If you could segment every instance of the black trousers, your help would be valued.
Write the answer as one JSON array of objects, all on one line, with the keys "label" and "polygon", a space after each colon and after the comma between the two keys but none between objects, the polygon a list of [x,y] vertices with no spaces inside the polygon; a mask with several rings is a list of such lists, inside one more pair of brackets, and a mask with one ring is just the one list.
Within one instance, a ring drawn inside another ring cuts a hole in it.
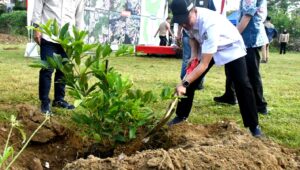
[{"label": "black trousers", "polygon": [[286,52],[286,47],[287,43],[285,42],[281,42],[280,45],[280,54],[283,54],[281,53],[285,54]]},{"label": "black trousers", "polygon": [[[261,110],[265,110],[267,106],[267,103],[263,95],[263,87],[261,78],[259,70],[260,62],[260,57],[258,48],[247,48],[247,53],[246,57],[245,55],[248,74],[249,79],[252,86],[255,98],[257,110],[259,111]],[[233,83],[232,78],[229,74],[226,73],[227,71],[225,66],[226,81],[225,96],[229,98],[233,96],[234,96],[234,87]]]},{"label": "black trousers", "polygon": [[160,40],[160,44],[158,45],[162,46],[166,46],[167,44],[167,37],[165,36],[159,36]]},{"label": "black trousers", "polygon": [[[253,90],[248,77],[247,67],[245,57],[240,58],[235,60],[229,63],[225,64],[225,68],[228,70],[228,74],[231,77],[234,84],[237,98],[239,104],[240,112],[242,116],[243,122],[245,127],[256,127],[258,124],[258,117]],[[178,117],[187,118],[189,115],[192,107],[195,90],[198,84],[198,81],[201,81],[202,79],[214,64],[214,61],[212,60],[209,65],[208,69],[195,81],[186,89],[186,98],[182,98],[179,102],[177,106],[176,113]]]},{"label": "black trousers", "polygon": [[[52,74],[54,71],[54,69],[42,69],[40,70],[39,79],[39,99],[44,103],[50,103],[49,94],[51,86],[51,80]],[[47,41],[47,40],[42,39],[40,49],[41,47],[41,60],[47,61],[47,57],[53,57],[54,53],[55,53],[62,56],[63,57],[67,57],[67,56],[61,45]],[[63,82],[64,75],[60,70],[56,70],[54,80],[54,100],[57,101],[63,100],[65,96],[65,85]]]}]

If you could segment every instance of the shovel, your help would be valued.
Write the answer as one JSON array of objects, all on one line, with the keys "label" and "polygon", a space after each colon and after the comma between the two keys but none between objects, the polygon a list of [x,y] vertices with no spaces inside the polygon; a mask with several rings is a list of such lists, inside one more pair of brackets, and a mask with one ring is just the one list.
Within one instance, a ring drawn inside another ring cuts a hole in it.
[{"label": "shovel", "polygon": [[[174,92],[173,95],[173,97],[175,97],[170,103],[168,107],[166,112],[156,126],[149,131],[142,140],[145,143],[147,143],[152,135],[156,132],[162,127],[165,125],[172,115],[173,114],[175,110],[175,106],[177,105],[178,101],[178,97],[177,92]],[[186,75],[190,74],[198,65],[200,61],[199,60],[196,56],[190,63],[191,64],[187,67],[186,74]]]},{"label": "shovel", "polygon": [[157,125],[150,130],[145,136],[142,140],[144,143],[147,143],[149,140],[151,136],[152,135],[165,125],[175,111],[175,106],[177,105],[178,101],[178,99],[177,92],[173,92],[175,93],[171,96],[175,97],[169,104],[169,105],[166,112],[157,124]]}]

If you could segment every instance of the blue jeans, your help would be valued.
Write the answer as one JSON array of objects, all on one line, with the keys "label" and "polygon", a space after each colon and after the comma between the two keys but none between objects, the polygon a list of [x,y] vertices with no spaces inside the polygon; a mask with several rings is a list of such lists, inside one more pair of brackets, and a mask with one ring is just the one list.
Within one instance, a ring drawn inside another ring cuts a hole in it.
[{"label": "blue jeans", "polygon": [[[189,39],[190,39],[188,35],[183,31],[182,43],[183,53],[182,60],[182,64],[180,78],[183,79],[186,74],[186,69],[189,61],[191,57],[191,48],[189,43]],[[199,83],[199,86],[202,86],[204,81],[204,76]]]},{"label": "blue jeans", "polygon": [[[49,94],[51,86],[51,80],[52,74],[54,71],[54,69],[42,69],[40,70],[39,79],[39,98],[42,103],[50,103]],[[42,38],[40,47],[41,51],[41,60],[47,61],[47,57],[53,57],[54,53],[60,55],[64,58],[68,57],[67,56],[61,45],[47,41],[43,39]],[[56,101],[60,101],[64,99],[65,93],[65,85],[63,82],[64,75],[60,70],[56,70],[55,74],[54,83],[54,100]]]}]

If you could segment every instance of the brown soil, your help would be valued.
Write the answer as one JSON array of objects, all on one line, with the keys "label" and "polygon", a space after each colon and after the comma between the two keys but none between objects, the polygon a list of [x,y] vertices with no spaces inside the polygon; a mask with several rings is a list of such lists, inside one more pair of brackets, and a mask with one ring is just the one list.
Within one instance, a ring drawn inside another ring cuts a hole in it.
[{"label": "brown soil", "polygon": [[[158,133],[151,137],[147,143],[141,144],[138,140],[126,145],[118,146],[116,150],[112,151],[113,157],[102,159],[91,155],[86,159],[82,158],[87,151],[96,155],[93,151],[98,150],[100,146],[94,145],[95,148],[91,147],[90,143],[75,135],[73,131],[62,126],[55,116],[54,116],[36,136],[28,147],[14,165],[12,169],[44,169],[48,161],[51,169],[64,169],[68,170],[79,169],[133,169],[131,170],[139,169],[143,170],[150,169],[252,169],[300,169],[300,150],[286,148],[277,144],[266,138],[255,138],[248,134],[249,132],[239,128],[235,123],[227,121],[221,122],[211,125],[195,125],[188,123],[184,123],[160,130]],[[43,115],[37,112],[35,108],[25,105],[19,105],[19,118],[24,125],[25,130],[29,135],[35,127],[43,120]],[[2,151],[9,129],[8,123],[0,125],[0,151]],[[14,133],[12,142],[17,150],[21,148],[19,133]]]}]

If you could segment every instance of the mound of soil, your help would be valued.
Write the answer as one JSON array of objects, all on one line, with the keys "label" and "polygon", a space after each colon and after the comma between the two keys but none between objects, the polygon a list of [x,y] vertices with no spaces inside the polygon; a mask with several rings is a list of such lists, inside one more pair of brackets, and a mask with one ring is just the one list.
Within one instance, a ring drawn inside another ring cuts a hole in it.
[{"label": "mound of soil", "polygon": [[[89,143],[84,141],[81,137],[77,136],[73,131],[64,127],[60,122],[57,117],[53,116],[36,134],[32,139],[28,146],[16,161],[13,165],[12,169],[19,170],[41,170],[46,169],[57,170],[61,170],[66,164],[71,162],[81,157],[85,151],[85,149]],[[29,105],[19,105],[15,106],[18,110],[18,119],[23,126],[22,128],[26,134],[27,138],[31,135],[34,130],[45,120],[45,116],[39,112],[39,109]],[[1,123],[0,126],[0,153],[3,154],[4,145],[6,142],[8,134],[10,130],[10,124],[6,123],[5,124]],[[12,134],[11,140],[9,141],[9,145],[14,147],[15,152],[15,156],[22,147],[22,139],[20,134],[18,131],[14,130]],[[13,107],[14,106],[4,105],[3,103],[0,107],[5,110]]]},{"label": "mound of soil", "polygon": [[[111,155],[106,155],[103,157],[112,156],[108,158],[100,158],[92,155],[97,155],[93,150],[101,149],[100,146],[94,145],[89,141],[84,140],[75,134],[73,130],[68,129],[62,125],[56,116],[53,116],[49,122],[38,132],[29,145],[14,164],[12,169],[30,169],[34,170],[51,169],[63,169],[67,170],[80,169],[139,169],[143,170],[148,169],[236,169],[300,169],[300,150],[289,149],[279,145],[266,138],[254,138],[245,130],[241,129],[234,123],[229,121],[225,121],[210,125],[194,125],[186,122],[181,124],[175,125],[170,128],[164,128],[154,135],[150,139],[147,143],[141,143],[139,139],[128,144],[118,146],[115,150],[111,151]],[[44,116],[40,113],[34,107],[26,105],[18,105],[19,113],[18,117],[24,126],[25,131],[28,137],[36,127],[44,120]],[[1,154],[9,131],[9,124],[0,124],[0,152]],[[21,139],[19,133],[14,132],[10,144],[12,144],[17,152],[21,147]]]},{"label": "mound of soil", "polygon": [[179,124],[165,130],[162,134],[158,134],[152,138],[149,145],[160,143],[161,147],[160,149],[145,150],[141,152],[137,152],[129,157],[123,154],[111,158],[101,159],[90,155],[87,159],[80,159],[67,165],[63,170],[83,169],[120,169],[133,170],[137,169],[141,170],[152,169],[193,169],[197,170],[202,169],[300,169],[300,155],[299,151],[288,149],[281,146],[267,139],[259,139],[253,137],[239,128],[235,123],[229,122],[220,122],[216,124],[205,126],[186,123]]}]

